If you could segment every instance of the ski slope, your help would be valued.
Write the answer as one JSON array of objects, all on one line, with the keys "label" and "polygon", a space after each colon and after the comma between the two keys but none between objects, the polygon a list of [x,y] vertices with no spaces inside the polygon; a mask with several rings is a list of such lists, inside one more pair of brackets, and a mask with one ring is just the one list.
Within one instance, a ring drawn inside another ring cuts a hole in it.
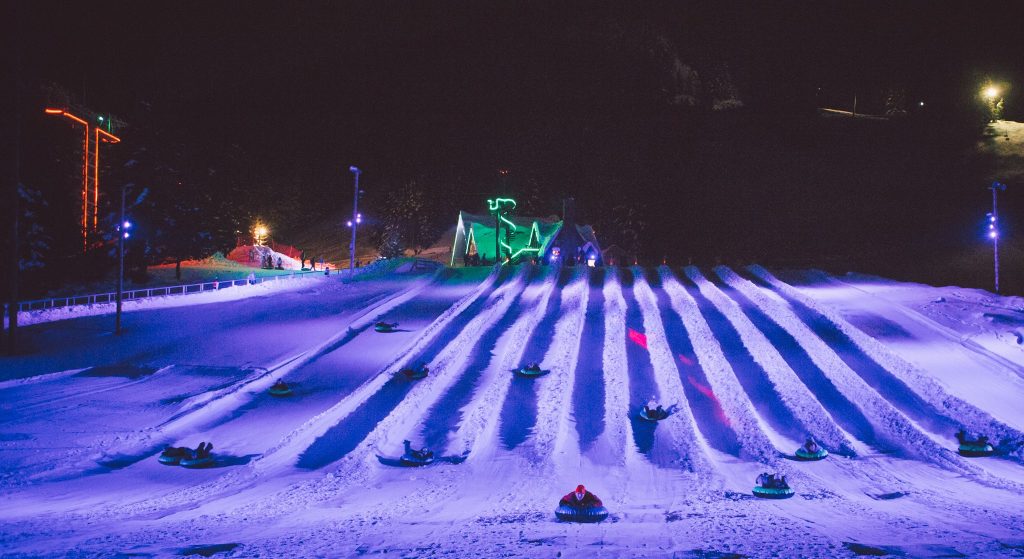
[{"label": "ski slope", "polygon": [[[771,556],[832,557],[891,554],[915,556],[1013,556],[1024,552],[1024,349],[1024,306],[1018,298],[811,271],[774,273],[763,268],[557,268],[525,265],[493,269],[400,267],[347,281],[337,276],[243,298],[129,312],[123,338],[109,336],[108,314],[29,326],[30,352],[0,362],[0,556],[358,556],[412,557]],[[612,515],[596,526],[559,523],[552,513],[559,498],[581,482],[599,496]],[[194,470],[159,464],[155,458],[166,445],[196,447],[202,440],[214,443],[215,467]],[[784,472],[797,497],[783,501],[760,501],[749,493],[759,472]],[[962,458],[953,435],[959,429],[988,435],[1000,452],[989,458]],[[405,439],[432,449],[441,460],[425,469],[392,467]],[[792,454],[809,434],[832,454],[822,462],[796,462]],[[657,424],[640,420],[638,411],[652,397],[673,413]],[[534,361],[551,373],[535,378],[517,377],[510,370]],[[280,378],[294,386],[292,397],[272,397],[266,391]],[[428,365],[428,377],[409,381],[399,370]],[[399,322],[394,333],[374,332],[376,321]]]}]

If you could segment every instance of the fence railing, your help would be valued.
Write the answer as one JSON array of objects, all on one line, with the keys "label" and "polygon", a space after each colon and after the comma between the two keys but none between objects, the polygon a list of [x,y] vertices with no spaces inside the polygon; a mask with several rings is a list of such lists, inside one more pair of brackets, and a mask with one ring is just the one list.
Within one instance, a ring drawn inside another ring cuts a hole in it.
[{"label": "fence railing", "polygon": [[[323,271],[294,272],[290,274],[259,277],[252,280],[244,279],[216,281],[139,289],[123,290],[122,295],[122,301],[136,300],[159,296],[180,295],[212,291],[250,284],[258,284],[275,281],[325,275]],[[33,311],[103,303],[111,303],[116,301],[116,292],[80,295],[17,302],[19,312]],[[7,305],[3,304],[3,308],[6,316]]]}]

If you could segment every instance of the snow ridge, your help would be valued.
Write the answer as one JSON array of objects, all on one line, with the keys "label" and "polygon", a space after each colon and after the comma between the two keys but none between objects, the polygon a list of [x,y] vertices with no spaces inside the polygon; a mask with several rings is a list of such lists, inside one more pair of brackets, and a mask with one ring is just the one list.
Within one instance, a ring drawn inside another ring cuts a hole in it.
[{"label": "snow ridge", "polygon": [[673,308],[682,320],[692,340],[694,351],[707,376],[707,380],[735,431],[744,451],[752,458],[767,462],[774,461],[778,453],[763,432],[752,403],[743,389],[729,364],[717,339],[700,313],[696,303],[667,266],[661,266],[659,270],[663,287],[669,296]]},{"label": "snow ridge", "polygon": [[[660,433],[666,430],[675,444],[675,449],[684,462],[684,467],[705,477],[709,476],[712,469],[706,454],[707,447],[697,428],[696,420],[693,416],[682,385],[675,359],[671,352],[658,309],[656,298],[641,268],[633,268],[636,274],[633,286],[635,296],[643,315],[643,323],[651,362],[658,388],[664,401],[659,403],[670,409],[675,406],[674,414],[659,422],[656,429]],[[669,399],[678,397],[678,401]]]},{"label": "snow ridge", "polygon": [[[913,365],[899,357],[877,340],[865,334],[847,321],[835,310],[814,300],[795,288],[778,279],[763,267],[755,265],[748,268],[755,275],[829,320],[869,357],[897,377],[937,410],[944,410],[946,416],[963,425],[970,431],[990,434],[990,439],[1024,440],[1024,434],[996,420],[992,416],[968,403],[947,393],[935,380],[926,376]],[[1017,448],[1013,455],[1018,462],[1024,460],[1024,448]]]},{"label": "snow ridge", "polygon": [[[535,328],[543,316],[555,287],[558,271],[556,267],[544,266],[541,277],[533,281],[520,298],[520,305],[528,305],[530,310],[522,314],[515,323],[500,339],[497,347],[505,347],[507,351],[497,352],[500,359],[492,358],[490,365],[482,374],[481,387],[464,409],[463,421],[449,446],[449,452],[455,454],[470,453],[470,461],[485,458],[485,449],[496,449],[495,440],[500,417],[499,403],[503,402],[511,385],[513,368],[519,366],[528,341]],[[533,265],[523,265],[528,268]]]}]

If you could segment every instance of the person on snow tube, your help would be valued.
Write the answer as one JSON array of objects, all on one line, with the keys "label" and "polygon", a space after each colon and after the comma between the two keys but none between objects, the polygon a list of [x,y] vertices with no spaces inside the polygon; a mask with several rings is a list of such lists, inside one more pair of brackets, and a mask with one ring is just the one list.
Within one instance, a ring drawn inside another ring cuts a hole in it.
[{"label": "person on snow tube", "polygon": [[827,457],[828,453],[825,449],[821,448],[815,441],[812,436],[808,436],[803,446],[801,446],[796,452],[797,459],[808,460],[819,460]]},{"label": "person on snow tube", "polygon": [[539,376],[547,372],[542,370],[540,364],[536,362],[531,362],[530,364],[523,366],[518,369],[514,369],[513,371],[521,375],[526,376]]},{"label": "person on snow tube", "polygon": [[270,393],[273,395],[286,395],[291,393],[291,390],[288,384],[281,379],[278,379],[275,383],[270,389]]},{"label": "person on snow tube", "polygon": [[189,456],[181,460],[181,465],[185,467],[198,467],[207,466],[213,464],[213,459],[211,455],[211,451],[213,447],[212,443],[201,442],[198,447],[194,450],[189,449]]},{"label": "person on snow tube", "polygon": [[789,486],[785,475],[775,474],[769,474],[766,472],[759,475],[756,479],[756,485],[753,490],[754,495],[760,497],[778,499],[787,498],[792,496],[794,492]]},{"label": "person on snow tube", "polygon": [[421,365],[417,368],[407,368],[400,370],[400,374],[410,379],[418,379],[426,377],[429,371],[428,367],[425,365]]},{"label": "person on snow tube", "polygon": [[608,512],[603,505],[602,501],[595,495],[585,489],[584,485],[581,484],[573,491],[561,498],[556,514],[560,520],[574,522],[598,522],[607,518]]},{"label": "person on snow tube", "polygon": [[963,456],[972,457],[978,457],[989,456],[995,453],[995,449],[989,442],[989,438],[983,434],[972,440],[968,435],[965,430],[962,429],[955,434],[959,444],[958,452]]},{"label": "person on snow tube", "polygon": [[666,418],[669,414],[661,405],[657,403],[653,395],[643,409],[643,413],[648,419],[656,421]]},{"label": "person on snow tube", "polygon": [[403,462],[425,464],[431,462],[434,456],[434,453],[426,448],[425,447],[419,450],[413,449],[409,440],[403,440],[404,449],[404,453],[401,459]]},{"label": "person on snow tube", "polygon": [[392,332],[397,327],[399,323],[395,322],[396,323],[377,322],[374,327],[376,331],[381,332]]}]

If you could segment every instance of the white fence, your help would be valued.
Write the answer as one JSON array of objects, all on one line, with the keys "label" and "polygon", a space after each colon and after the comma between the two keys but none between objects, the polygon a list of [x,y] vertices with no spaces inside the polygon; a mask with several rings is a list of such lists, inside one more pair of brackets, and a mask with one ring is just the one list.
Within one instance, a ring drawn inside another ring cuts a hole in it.
[{"label": "white fence", "polygon": [[[180,295],[205,292],[228,288],[236,286],[302,278],[312,275],[325,275],[323,271],[311,271],[262,277],[258,277],[251,281],[246,279],[229,280],[138,289],[124,290],[122,296],[123,301],[135,300],[159,296]],[[17,302],[19,312],[23,312],[101,303],[111,303],[116,301],[116,292],[80,295]],[[4,312],[6,317],[7,306],[5,303]]]}]

